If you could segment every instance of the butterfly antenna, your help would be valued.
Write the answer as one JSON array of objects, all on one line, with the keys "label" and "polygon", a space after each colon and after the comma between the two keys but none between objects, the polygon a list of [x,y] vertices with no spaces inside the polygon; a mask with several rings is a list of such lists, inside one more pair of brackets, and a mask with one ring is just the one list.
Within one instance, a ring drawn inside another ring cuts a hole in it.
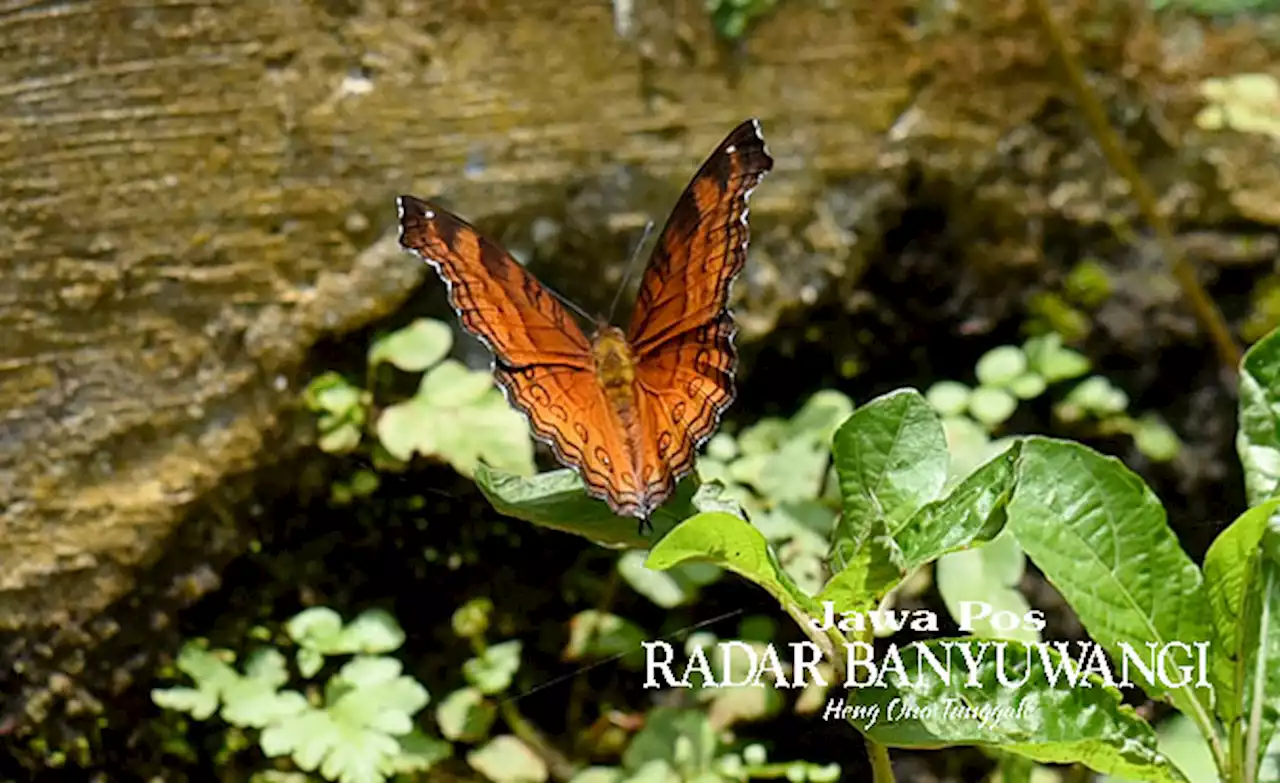
[{"label": "butterfly antenna", "polygon": [[550,287],[543,283],[542,286],[559,301],[565,306],[589,322],[594,322],[596,319],[571,300]]},{"label": "butterfly antenna", "polygon": [[625,270],[623,277],[617,289],[609,311],[607,320],[611,322],[622,293],[626,288],[630,278],[634,271],[640,252],[653,228],[653,220],[648,220],[641,238],[634,248]]}]

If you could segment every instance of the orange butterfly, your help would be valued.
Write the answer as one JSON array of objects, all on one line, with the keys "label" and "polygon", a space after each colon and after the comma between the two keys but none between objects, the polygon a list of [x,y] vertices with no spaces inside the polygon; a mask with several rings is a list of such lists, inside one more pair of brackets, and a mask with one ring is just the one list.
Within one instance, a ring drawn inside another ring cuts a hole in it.
[{"label": "orange butterfly", "polygon": [[450,302],[464,327],[495,354],[493,372],[509,401],[527,416],[536,435],[550,445],[559,461],[577,470],[592,497],[605,500],[616,514],[637,517],[642,535],[654,510],[669,498],[679,480],[693,471],[696,450],[710,437],[735,395],[736,327],[727,306],[732,282],[744,266],[748,241],[748,197],[773,164],[754,118],[736,127],[703,164],[676,203],[645,270],[627,332],[598,319],[589,340],[562,304],[510,255],[458,217],[409,195],[398,198],[402,245],[427,261],[448,285]]}]

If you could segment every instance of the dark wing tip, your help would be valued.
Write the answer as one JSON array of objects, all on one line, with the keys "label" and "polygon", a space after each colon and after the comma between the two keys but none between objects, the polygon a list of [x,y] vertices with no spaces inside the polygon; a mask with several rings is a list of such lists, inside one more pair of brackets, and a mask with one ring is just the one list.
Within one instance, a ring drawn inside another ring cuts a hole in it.
[{"label": "dark wing tip", "polygon": [[721,151],[741,156],[747,160],[750,168],[763,172],[771,170],[774,162],[766,146],[761,125],[758,119],[753,117],[742,122],[725,138],[720,147]]}]

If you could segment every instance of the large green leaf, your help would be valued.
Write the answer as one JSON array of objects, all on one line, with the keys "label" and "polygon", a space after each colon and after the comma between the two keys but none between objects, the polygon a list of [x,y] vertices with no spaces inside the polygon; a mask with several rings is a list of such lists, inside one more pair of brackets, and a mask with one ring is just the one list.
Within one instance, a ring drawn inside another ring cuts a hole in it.
[{"label": "large green leaf", "polygon": [[[1161,647],[1175,642],[1189,645],[1210,640],[1209,606],[1200,571],[1181,548],[1167,524],[1164,508],[1142,480],[1115,458],[1107,457],[1076,443],[1036,437],[1025,439],[1018,465],[1017,481],[1007,509],[1008,523],[1022,548],[1071,605],[1094,640],[1102,644],[1117,661],[1123,660],[1123,644],[1142,655],[1150,641]],[[1211,726],[1208,688],[1194,688],[1194,680],[1174,689],[1145,677],[1135,665],[1129,672],[1152,698],[1166,697],[1202,727]]]},{"label": "large green leaf", "polygon": [[856,411],[836,432],[833,445],[834,464],[838,475],[843,504],[843,513],[836,526],[830,556],[831,570],[838,574],[872,543],[878,526],[892,531],[903,524],[923,506],[939,496],[947,479],[948,455],[944,431],[938,414],[916,390],[904,389],[877,398]]},{"label": "large green leaf", "polygon": [[[984,746],[1047,763],[1079,762],[1097,771],[1151,781],[1184,781],[1182,775],[1157,752],[1155,730],[1122,703],[1118,690],[1103,685],[1094,675],[1088,687],[1078,680],[1073,688],[1063,672],[1064,660],[1054,647],[1031,647],[1015,641],[988,642],[969,639],[931,640],[922,644],[951,676],[943,678],[915,644],[898,649],[907,678],[877,672],[884,682],[849,692],[845,700],[856,699],[856,706],[841,704],[838,698],[827,706],[848,706],[854,710],[845,716],[850,723],[884,745],[908,748],[935,748],[955,744]],[[982,662],[970,669],[958,647],[948,645],[968,646],[971,655]],[[878,666],[883,667],[893,659],[882,656]],[[868,673],[857,673],[860,682],[869,679]],[[944,667],[949,655],[953,664]]]},{"label": "large green leaf", "polygon": [[938,559],[935,565],[935,579],[940,596],[961,630],[981,638],[1017,640],[1026,643],[1040,641],[1039,629],[1024,620],[1032,607],[1018,587],[1025,571],[1026,557],[1011,534],[1007,533],[980,547],[950,553]]},{"label": "large green leaf", "polygon": [[1271,499],[1247,511],[1214,541],[1204,561],[1205,582],[1212,610],[1214,637],[1211,649],[1213,679],[1217,695],[1216,710],[1230,730],[1246,736],[1246,726],[1256,723],[1257,732],[1240,762],[1256,766],[1275,731],[1280,700],[1280,569],[1269,551],[1280,530],[1280,499]]},{"label": "large green leaf", "polygon": [[498,513],[546,527],[586,537],[600,545],[612,548],[647,548],[679,522],[704,509],[725,507],[717,485],[711,484],[698,488],[696,479],[691,476],[679,482],[672,498],[655,511],[651,519],[653,531],[641,536],[638,532],[638,520],[632,517],[621,517],[614,514],[606,503],[588,496],[577,472],[569,469],[554,470],[527,477],[500,472],[481,463],[476,470],[476,483]]},{"label": "large green leaf", "polygon": [[904,556],[904,565],[909,569],[935,560],[942,555],[968,546],[973,543],[990,540],[1002,530],[1005,519],[1005,508],[1013,490],[1016,461],[1021,449],[1021,441],[1016,441],[1004,451],[984,464],[957,485],[946,497],[926,505],[891,532]]},{"label": "large green leaf", "polygon": [[1280,506],[1280,499],[1273,499],[1251,509],[1242,515],[1217,537],[1206,554],[1203,567],[1206,590],[1212,611],[1213,643],[1211,649],[1213,679],[1217,694],[1217,712],[1229,724],[1241,715],[1241,688],[1246,677],[1242,652],[1257,645],[1258,617],[1246,615],[1247,609],[1259,610],[1260,604],[1248,600],[1250,594],[1258,591],[1261,566],[1261,542],[1269,522]]},{"label": "large green leaf", "polygon": [[653,547],[645,563],[646,567],[657,570],[664,570],[688,561],[709,562],[739,574],[767,591],[794,616],[799,612],[817,617],[817,604],[800,590],[780,566],[763,535],[746,521],[735,515],[716,511],[701,513],[678,525]]},{"label": "large green leaf", "polygon": [[1272,332],[1251,347],[1244,356],[1240,372],[1239,407],[1239,425],[1236,445],[1244,470],[1248,504],[1252,506],[1276,495],[1280,482],[1280,330]]}]

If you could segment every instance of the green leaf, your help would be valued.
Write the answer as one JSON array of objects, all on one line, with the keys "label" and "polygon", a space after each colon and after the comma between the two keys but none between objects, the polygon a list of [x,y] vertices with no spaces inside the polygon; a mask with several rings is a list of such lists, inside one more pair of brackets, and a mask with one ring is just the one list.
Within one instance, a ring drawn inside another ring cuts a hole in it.
[{"label": "green leaf", "polygon": [[948,455],[940,417],[918,392],[908,389],[890,393],[872,401],[855,412],[838,430],[834,439],[834,460],[843,499],[843,513],[836,527],[830,559],[833,572],[839,572],[870,542],[876,521],[891,529],[898,527],[924,505],[938,497],[947,479]]},{"label": "green leaf", "polygon": [[686,780],[695,773],[710,770],[718,745],[714,730],[705,714],[699,711],[660,707],[649,712],[643,729],[635,735],[622,757],[622,767],[634,774],[651,763],[662,762],[681,773]]},{"label": "green leaf", "polygon": [[844,567],[833,574],[823,587],[817,599],[819,603],[831,601],[839,612],[864,611],[877,605],[905,576],[907,572],[901,553],[881,519],[875,519],[860,545],[849,555],[839,557]]},{"label": "green leaf", "polygon": [[463,666],[464,677],[484,693],[489,694],[501,693],[510,687],[513,678],[520,665],[521,640],[509,640],[509,641],[487,647],[481,656],[467,660]]},{"label": "green leaf", "polygon": [[415,453],[445,460],[464,476],[473,476],[479,464],[484,463],[500,470],[525,475],[533,473],[533,446],[527,420],[508,404],[488,373],[470,370],[451,358],[437,365],[423,377],[417,394],[410,400],[385,408],[374,427],[382,444],[396,459],[407,460]]},{"label": "green leaf", "polygon": [[1280,619],[1280,565],[1274,558],[1274,543],[1280,532],[1280,498],[1273,498],[1247,511],[1214,541],[1204,559],[1204,573],[1215,637],[1210,647],[1217,711],[1229,728],[1239,720],[1242,733],[1246,724],[1257,722],[1257,743],[1247,751],[1246,764],[1257,765],[1275,732],[1280,710]]},{"label": "green leaf", "polygon": [[816,606],[808,596],[804,595],[781,569],[762,534],[739,517],[722,512],[703,512],[692,517],[676,527],[652,548],[645,563],[649,569],[665,570],[688,560],[699,560],[709,562],[734,572],[760,586],[772,595],[786,608],[806,607],[811,609]]},{"label": "green leaf", "polygon": [[322,431],[317,441],[318,447],[327,454],[342,454],[352,452],[359,444],[363,435],[361,428],[354,423],[344,422],[328,428],[322,425]]},{"label": "green leaf", "polygon": [[416,730],[397,738],[400,749],[399,754],[392,758],[388,764],[391,772],[402,775],[410,775],[417,772],[424,772],[452,755],[452,747],[449,743],[434,737],[427,736]]},{"label": "green leaf", "polygon": [[496,718],[496,706],[485,698],[483,693],[477,688],[468,686],[452,692],[442,700],[436,712],[436,718],[442,734],[450,741],[477,742],[486,737]]},{"label": "green leaf", "polygon": [[658,606],[667,609],[673,608],[689,601],[693,594],[685,589],[671,574],[646,568],[644,564],[645,555],[642,551],[632,550],[619,557],[617,564],[619,574],[632,588]]},{"label": "green leaf", "polygon": [[[1157,752],[1155,732],[1127,706],[1122,706],[1119,692],[1088,674],[1093,687],[1071,687],[1063,679],[1052,685],[1045,667],[1060,672],[1064,662],[1054,646],[1030,648],[1015,641],[990,642],[962,639],[929,641],[898,648],[908,677],[886,676],[884,687],[869,687],[855,691],[862,712],[849,715],[849,722],[883,744],[906,748],[933,748],[944,745],[974,745],[1017,754],[1045,764],[1079,762],[1099,772],[1130,776],[1147,781],[1184,781],[1176,769]],[[967,665],[952,666],[949,684],[920,654],[921,647],[928,649],[936,661],[961,660],[959,651],[948,652],[947,644],[970,645],[970,653],[977,659],[981,645],[987,645],[980,664],[971,673]],[[868,727],[870,708],[878,709],[874,722]],[[904,706],[916,707],[919,712],[903,714]]]},{"label": "green leaf", "polygon": [[1146,457],[1157,462],[1167,462],[1172,460],[1178,455],[1182,444],[1173,429],[1157,415],[1148,413],[1136,420],[1133,434],[1135,445]]},{"label": "green leaf", "polygon": [[564,660],[578,661],[590,658],[598,660],[620,658],[625,666],[638,669],[644,666],[644,658],[641,642],[650,637],[637,624],[616,615],[588,609],[575,615],[570,621],[570,637],[563,654]]},{"label": "green leaf", "polygon": [[979,384],[986,387],[1005,388],[1028,370],[1028,359],[1023,349],[1015,346],[1000,346],[987,351],[978,361],[975,367],[975,374]]},{"label": "green leaf", "polygon": [[950,455],[950,464],[948,474],[948,485],[953,484],[971,473],[985,462],[999,453],[1002,447],[999,441],[993,441],[986,428],[967,416],[956,416],[943,419],[943,426]]},{"label": "green leaf", "polygon": [[489,780],[495,783],[543,783],[550,775],[543,759],[514,735],[500,735],[492,739],[482,747],[467,754],[467,761],[470,766]]},{"label": "green leaf", "polygon": [[1007,388],[1012,393],[1019,399],[1028,400],[1038,397],[1046,391],[1047,384],[1043,376],[1035,372],[1027,372],[1011,381]]},{"label": "green leaf", "polygon": [[[1011,535],[1005,534],[978,548],[954,552],[939,559],[934,573],[939,592],[953,619],[960,623],[961,630],[980,638],[1005,639],[1030,643],[1040,641],[1040,632],[1023,621],[1031,607],[1017,587],[1025,569],[1025,556]],[[985,611],[976,612],[965,624],[963,608],[965,602],[980,604]]]},{"label": "green leaf", "polygon": [[1017,399],[1009,392],[1003,389],[983,386],[976,389],[970,399],[970,412],[975,419],[989,428],[993,428],[1007,420],[1015,411],[1017,407]]},{"label": "green leaf", "polygon": [[[1185,716],[1175,712],[1156,727],[1159,751],[1177,767],[1188,780],[1198,783],[1221,783],[1211,748],[1194,723]],[[1114,776],[1105,776],[1097,783],[1146,783],[1140,780]]]},{"label": "green leaf", "polygon": [[625,774],[621,769],[614,767],[589,767],[578,772],[570,779],[568,783],[622,783]]},{"label": "green leaf", "polygon": [[1237,450],[1244,468],[1246,491],[1249,505],[1254,506],[1276,495],[1280,482],[1280,330],[1275,330],[1252,346],[1245,354],[1240,371],[1239,427],[1236,440]]},{"label": "green leaf", "polygon": [[853,413],[854,404],[848,396],[837,390],[826,389],[816,392],[807,399],[801,408],[791,419],[789,423],[792,439],[799,439],[829,447],[834,434],[840,425]]},{"label": "green leaf", "polygon": [[1040,374],[1049,384],[1082,376],[1088,372],[1091,366],[1089,360],[1080,353],[1064,347],[1061,335],[1054,333],[1045,336],[1029,339],[1023,347],[1028,359],[1030,368]]},{"label": "green leaf", "polygon": [[925,395],[928,402],[942,417],[959,416],[967,410],[972,390],[964,384],[954,381],[942,381],[936,383],[927,390]]},{"label": "green leaf", "polygon": [[180,651],[176,663],[178,669],[189,676],[196,684],[196,689],[181,687],[167,689],[152,690],[152,699],[159,707],[187,712],[198,720],[205,720],[216,711],[221,697],[225,690],[239,681],[240,676],[224,658],[232,659],[230,653],[208,650],[196,642],[187,642]]},{"label": "green leaf", "polygon": [[[1199,570],[1182,549],[1166,523],[1164,508],[1143,481],[1115,458],[1107,457],[1076,443],[1035,437],[1024,440],[1013,496],[1007,508],[1008,525],[1027,554],[1075,610],[1086,630],[1118,661],[1123,658],[1122,642],[1141,655],[1147,642],[1192,644],[1210,639],[1209,606]],[[1139,667],[1130,667],[1134,678],[1152,698],[1166,697],[1203,727],[1210,725],[1207,693],[1189,683],[1172,690],[1144,676]]]},{"label": "green leaf", "polygon": [[247,662],[245,675],[226,687],[223,694],[224,704],[220,714],[223,719],[235,726],[261,728],[284,717],[296,714],[306,709],[308,705],[304,695],[293,691],[278,692],[279,688],[289,680],[285,656],[274,648],[265,648],[255,653]]},{"label": "green leaf", "polygon": [[609,548],[647,548],[659,537],[697,510],[696,504],[712,501],[720,491],[711,485],[698,490],[696,478],[687,477],[679,483],[672,498],[655,511],[651,519],[653,532],[640,536],[636,518],[613,515],[606,502],[589,497],[577,473],[569,469],[549,471],[527,478],[504,473],[480,465],[475,476],[478,486],[495,510],[504,515],[542,526],[582,536]]},{"label": "green leaf", "polygon": [[909,570],[932,561],[945,554],[978,542],[990,540],[1003,529],[1007,504],[1013,490],[1016,464],[1021,450],[1021,441],[1014,441],[1006,450],[981,466],[958,485],[943,499],[931,502],[903,523],[898,529],[890,531],[903,554],[905,568]]},{"label": "green leaf", "polygon": [[1067,405],[1074,405],[1099,418],[1124,412],[1129,402],[1127,394],[1106,379],[1100,376],[1091,376],[1076,386],[1069,392],[1064,401]]},{"label": "green leaf", "polygon": [[217,692],[207,689],[184,687],[174,687],[166,689],[152,689],[151,694],[153,702],[160,708],[188,713],[198,720],[205,720],[217,711],[219,702]]},{"label": "green leaf", "polygon": [[362,391],[335,372],[326,372],[309,382],[303,393],[303,401],[307,408],[313,412],[330,414],[339,420],[345,420],[360,407]]},{"label": "green leaf", "polygon": [[308,650],[305,667],[310,670],[309,676],[319,669],[313,655],[338,655],[358,653],[375,654],[390,652],[399,648],[405,640],[405,634],[393,616],[382,610],[369,610],[361,613],[351,623],[344,626],[341,616],[328,607],[312,607],[301,612],[285,624],[285,631],[300,647],[298,662],[301,670],[304,666],[302,650]]},{"label": "green leaf", "polygon": [[323,709],[308,708],[274,722],[263,729],[258,742],[267,757],[290,755],[299,768],[307,772],[319,770],[321,776],[342,783],[381,783],[400,766],[407,763],[397,736],[408,735],[413,729],[412,715],[428,703],[428,695],[424,688],[410,677],[401,675],[401,664],[394,659],[359,657],[347,663],[326,687],[327,706]]},{"label": "green leaf", "polygon": [[400,369],[409,372],[420,372],[436,364],[447,356],[452,346],[453,336],[448,324],[430,319],[418,319],[405,327],[375,340],[368,351],[368,363],[373,366],[386,361]]}]

